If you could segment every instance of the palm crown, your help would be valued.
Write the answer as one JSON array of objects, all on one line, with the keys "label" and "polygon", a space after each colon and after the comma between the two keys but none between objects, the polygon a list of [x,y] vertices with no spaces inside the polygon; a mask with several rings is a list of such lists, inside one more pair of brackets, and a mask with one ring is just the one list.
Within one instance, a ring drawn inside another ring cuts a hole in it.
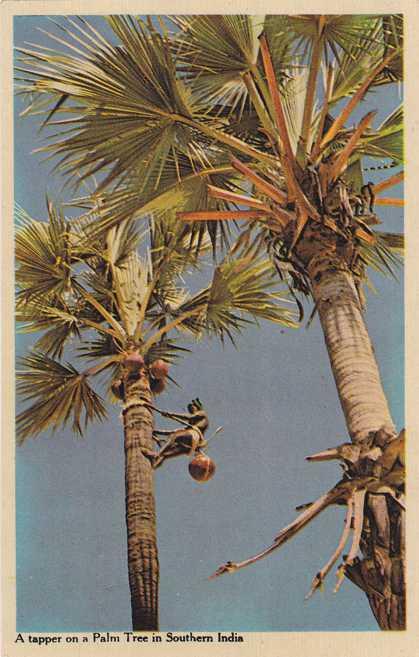
[{"label": "palm crown", "polygon": [[[93,239],[90,233],[94,217],[67,220],[48,200],[49,222],[36,221],[28,217],[22,209],[18,211],[20,223],[16,237],[17,281],[18,291],[17,320],[23,323],[23,331],[40,333],[32,352],[22,359],[23,370],[18,372],[18,388],[25,399],[34,403],[17,417],[20,440],[51,427],[55,429],[72,418],[73,430],[82,434],[81,418],[84,413],[85,422],[104,419],[106,412],[104,401],[90,385],[91,379],[103,372],[107,375],[108,388],[117,375],[129,347],[137,346],[147,364],[159,358],[170,362],[186,349],[177,343],[181,332],[186,340],[206,334],[230,337],[252,318],[263,318],[289,326],[294,326],[292,306],[277,289],[271,264],[266,258],[255,257],[255,251],[237,242],[217,267],[209,284],[194,292],[185,289],[188,273],[198,268],[196,250],[190,248],[190,236],[173,214],[169,212],[150,222],[149,228],[141,235],[129,219]],[[92,361],[90,366],[80,371],[73,364],[77,361]],[[204,240],[200,246],[201,257],[210,249],[209,240]]]}]

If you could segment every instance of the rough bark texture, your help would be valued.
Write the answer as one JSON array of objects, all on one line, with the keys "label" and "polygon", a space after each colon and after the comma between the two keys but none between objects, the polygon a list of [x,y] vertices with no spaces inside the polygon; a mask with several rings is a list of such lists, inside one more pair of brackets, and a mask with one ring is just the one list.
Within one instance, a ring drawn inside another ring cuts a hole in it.
[{"label": "rough bark texture", "polygon": [[363,442],[370,432],[385,428],[391,433],[395,433],[386,398],[383,391],[377,364],[360,305],[357,291],[351,274],[343,262],[335,257],[323,256],[312,261],[309,271],[315,300],[324,334],[333,373],[348,429],[353,442]]},{"label": "rough bark texture", "polygon": [[151,396],[149,382],[145,374],[139,378],[126,382],[124,412],[125,462],[126,516],[128,551],[128,568],[131,597],[132,618],[133,630],[158,630],[158,591],[159,569],[157,546],[153,470],[149,460],[141,450],[153,450],[152,434],[153,420],[150,410],[143,404],[144,399],[151,404]]},{"label": "rough bark texture", "polygon": [[[344,258],[324,250],[310,259],[308,270],[338,392],[352,442],[363,446],[379,429],[385,429],[390,441],[397,437],[382,386],[373,348],[365,324],[357,290],[351,273]],[[363,559],[357,559],[345,569],[347,576],[366,593],[372,610],[381,629],[398,630],[405,629],[405,512],[397,501],[387,494],[374,494],[370,492],[366,495],[361,548]]]}]

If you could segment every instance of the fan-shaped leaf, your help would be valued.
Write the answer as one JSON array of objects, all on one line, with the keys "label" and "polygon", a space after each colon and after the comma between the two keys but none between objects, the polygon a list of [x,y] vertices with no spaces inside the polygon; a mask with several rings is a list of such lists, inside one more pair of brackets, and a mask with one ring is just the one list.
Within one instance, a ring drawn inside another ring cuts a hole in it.
[{"label": "fan-shaped leaf", "polygon": [[38,434],[48,429],[55,431],[72,419],[72,430],[82,436],[83,431],[81,424],[83,414],[85,427],[89,421],[105,419],[106,413],[102,398],[88,385],[85,374],[80,374],[70,363],[62,364],[43,354],[35,352],[21,359],[20,363],[25,369],[17,372],[18,390],[25,402],[34,401],[32,405],[20,413],[17,418],[18,439],[21,443],[27,438]]}]

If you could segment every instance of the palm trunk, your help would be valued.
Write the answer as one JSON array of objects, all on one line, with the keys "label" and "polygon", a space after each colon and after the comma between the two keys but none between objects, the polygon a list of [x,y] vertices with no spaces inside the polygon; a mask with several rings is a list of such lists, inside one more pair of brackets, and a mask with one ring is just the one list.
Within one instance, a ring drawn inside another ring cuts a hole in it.
[{"label": "palm trunk", "polygon": [[[344,260],[336,255],[331,256],[323,251],[312,259],[309,266],[309,275],[337,389],[352,442],[361,445],[374,433],[384,428],[390,436],[396,433],[382,386],[373,348],[367,330],[353,277]],[[366,498],[361,546],[363,558],[347,568],[347,576],[366,593],[372,610],[381,629],[405,629],[405,576],[404,511],[390,496],[369,493]]]},{"label": "palm trunk", "polygon": [[151,395],[148,377],[144,374],[141,377],[127,382],[125,387],[124,422],[125,455],[126,518],[128,550],[128,568],[131,597],[132,620],[133,630],[158,630],[158,591],[159,569],[157,546],[153,472],[149,459],[143,454],[143,450],[153,450],[152,430],[154,425],[151,411],[142,402],[151,403]]}]

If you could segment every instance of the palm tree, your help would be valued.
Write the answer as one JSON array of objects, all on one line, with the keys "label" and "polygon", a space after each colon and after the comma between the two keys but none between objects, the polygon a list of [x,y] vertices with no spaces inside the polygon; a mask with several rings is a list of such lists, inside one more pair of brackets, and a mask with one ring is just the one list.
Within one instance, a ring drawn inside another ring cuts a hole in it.
[{"label": "palm tree", "polygon": [[[31,403],[17,418],[19,442],[50,429],[55,430],[71,421],[73,433],[81,435],[86,424],[107,419],[105,401],[90,383],[97,376],[104,375],[110,403],[121,402],[124,428],[126,510],[129,579],[133,630],[158,630],[158,584],[159,576],[152,457],[156,449],[153,431],[155,410],[153,397],[163,389],[167,365],[186,349],[178,344],[176,332],[199,338],[204,334],[231,335],[252,318],[263,318],[289,326],[293,326],[292,311],[282,304],[283,294],[272,290],[276,285],[271,263],[265,257],[255,259],[253,251],[237,245],[215,269],[209,285],[192,294],[181,285],[189,271],[198,268],[196,251],[190,249],[190,235],[172,213],[164,213],[150,221],[149,230],[140,235],[130,219],[94,239],[90,231],[95,217],[68,220],[48,201],[49,223],[30,219],[23,210],[18,210],[19,226],[16,236],[17,282],[18,290],[17,317],[26,332],[36,332],[37,338],[33,350],[21,359],[22,369],[17,373],[18,389],[24,400]],[[76,363],[85,360],[92,361],[88,368],[76,369]],[[209,241],[205,238],[200,245],[201,256],[208,250]]]},{"label": "palm tree", "polygon": [[[346,528],[336,552],[312,582],[314,592],[342,552],[353,525],[353,543],[341,571],[365,592],[381,629],[401,629],[405,622],[404,503],[402,499],[404,474],[403,437],[394,427],[363,315],[368,267],[392,274],[402,248],[402,235],[379,232],[375,205],[401,206],[400,198],[382,197],[381,193],[402,181],[402,106],[396,107],[380,125],[374,127],[375,112],[369,111],[354,125],[348,124],[370,92],[380,85],[401,83],[403,29],[401,15],[275,16],[201,16],[165,18],[109,17],[115,40],[110,42],[83,18],[60,26],[63,36],[51,35],[61,49],[21,50],[21,93],[30,95],[28,111],[43,111],[53,131],[44,150],[58,160],[56,168],[75,184],[100,172],[99,192],[104,196],[98,233],[133,217],[139,218],[168,207],[175,208],[199,244],[208,231],[215,249],[227,240],[229,223],[243,221],[241,243],[259,248],[263,246],[302,310],[301,297],[311,298],[320,319],[351,442],[311,457],[312,461],[339,457],[346,472],[335,488],[307,509],[257,559],[280,546],[332,502],[347,505]],[[364,179],[363,172],[376,159],[382,167],[395,167],[395,172],[374,186]],[[251,559],[219,568],[218,575],[255,561]],[[90,199],[79,196],[73,204],[89,207]]]}]

